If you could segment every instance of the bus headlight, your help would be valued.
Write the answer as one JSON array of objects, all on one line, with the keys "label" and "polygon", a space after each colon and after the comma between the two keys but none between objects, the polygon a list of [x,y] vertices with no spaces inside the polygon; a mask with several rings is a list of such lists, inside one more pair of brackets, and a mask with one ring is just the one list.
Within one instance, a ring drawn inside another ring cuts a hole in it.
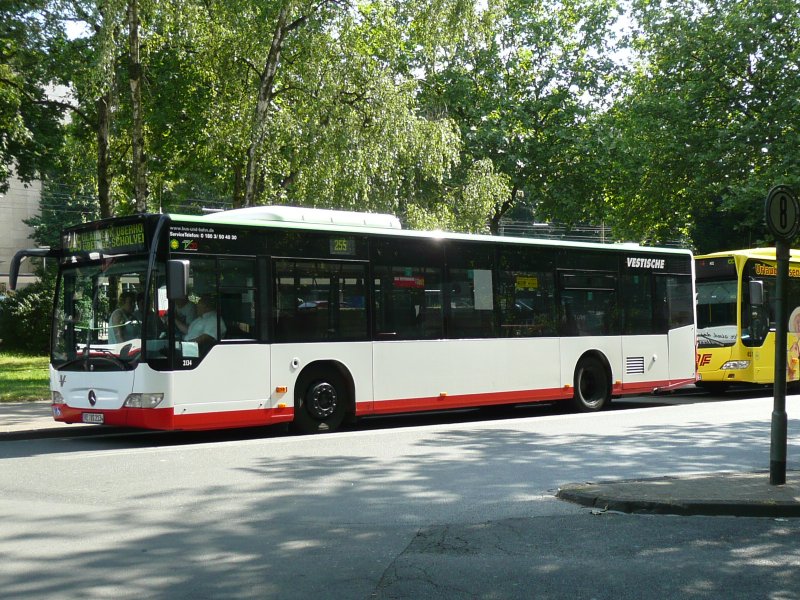
[{"label": "bus headlight", "polygon": [[163,393],[133,393],[128,395],[122,407],[131,408],[155,408],[163,401],[164,395]]},{"label": "bus headlight", "polygon": [[721,368],[723,370],[739,370],[748,368],[750,364],[750,360],[736,360],[734,361],[729,361],[723,364]]},{"label": "bus headlight", "polygon": [[56,391],[52,391],[52,404],[65,404],[65,401],[62,394],[60,392]]}]

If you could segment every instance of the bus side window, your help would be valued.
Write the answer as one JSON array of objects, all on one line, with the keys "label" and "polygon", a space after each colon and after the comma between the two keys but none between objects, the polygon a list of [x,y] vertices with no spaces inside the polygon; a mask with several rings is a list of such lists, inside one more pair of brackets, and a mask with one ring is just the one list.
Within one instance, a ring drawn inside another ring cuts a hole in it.
[{"label": "bus side window", "polygon": [[501,337],[536,337],[556,335],[557,325],[555,295],[555,278],[553,270],[552,256],[536,248],[503,248],[499,254],[497,263],[500,327]]},{"label": "bus side window", "polygon": [[376,267],[375,296],[376,331],[380,339],[434,339],[441,338],[443,333],[442,310],[442,283],[441,270],[436,268],[408,267]]},{"label": "bus side window", "polygon": [[691,280],[688,275],[656,275],[654,278],[655,290],[653,306],[654,310],[654,324],[656,332],[664,333],[672,329],[689,325],[693,323],[693,302]]},{"label": "bus side window", "polygon": [[594,272],[562,271],[559,276],[561,303],[561,333],[566,336],[585,335],[619,335],[619,321],[617,311],[617,296],[616,292],[617,280],[616,274],[609,272]]},{"label": "bus side window", "polygon": [[368,330],[366,312],[364,283],[366,275],[366,267],[362,264],[325,261],[291,260],[277,260],[274,269],[274,284],[275,304],[273,316],[276,341],[282,342],[309,342],[339,340],[357,340],[366,339]]},{"label": "bus side window", "polygon": [[628,335],[640,335],[653,333],[653,310],[652,275],[648,272],[640,273],[624,273],[620,281],[622,290],[621,299],[623,312],[622,333]]},{"label": "bus side window", "polygon": [[255,338],[257,298],[255,284],[255,261],[251,259],[222,259],[219,264],[220,282],[220,309],[221,317],[226,326],[224,339],[237,340],[250,340]]}]

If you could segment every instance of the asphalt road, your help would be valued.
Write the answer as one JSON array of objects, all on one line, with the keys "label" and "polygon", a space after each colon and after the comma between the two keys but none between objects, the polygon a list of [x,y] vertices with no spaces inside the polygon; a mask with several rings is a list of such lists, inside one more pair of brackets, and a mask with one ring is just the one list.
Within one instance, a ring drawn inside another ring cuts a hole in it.
[{"label": "asphalt road", "polygon": [[[768,467],[771,398],[751,392],[724,399],[686,395],[639,398],[616,403],[615,409],[598,415],[567,415],[552,407],[364,420],[355,429],[324,436],[287,436],[279,430],[180,434],[124,433],[0,442],[0,596],[11,598],[615,598],[800,598],[800,520],[646,516],[603,513],[559,501],[552,495],[560,484],[579,481],[760,469]],[[790,462],[796,464],[800,398],[789,398]]]}]

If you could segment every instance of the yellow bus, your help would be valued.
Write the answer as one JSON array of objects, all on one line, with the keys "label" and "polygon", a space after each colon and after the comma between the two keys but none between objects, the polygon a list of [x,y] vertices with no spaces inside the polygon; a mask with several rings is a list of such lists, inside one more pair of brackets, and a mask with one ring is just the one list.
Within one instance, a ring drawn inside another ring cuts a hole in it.
[{"label": "yellow bus", "polygon": [[[697,305],[697,354],[698,386],[713,392],[721,392],[736,384],[772,384],[774,380],[775,358],[776,259],[774,247],[720,252],[695,257]],[[790,316],[788,325],[787,384],[799,380],[798,356],[800,352],[800,250],[791,250],[787,310]]]}]

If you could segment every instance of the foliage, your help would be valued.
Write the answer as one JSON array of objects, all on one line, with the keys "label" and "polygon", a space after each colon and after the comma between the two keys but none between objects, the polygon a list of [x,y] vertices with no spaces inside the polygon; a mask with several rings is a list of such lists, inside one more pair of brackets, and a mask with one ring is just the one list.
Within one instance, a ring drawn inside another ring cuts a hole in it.
[{"label": "foliage", "polygon": [[[679,230],[692,233],[700,252],[741,244],[735,237],[747,236],[750,243],[757,243],[751,232],[762,231],[763,201],[768,190],[777,183],[800,185],[800,156],[796,151],[800,137],[797,126],[800,113],[796,84],[800,63],[800,5],[791,0],[707,0],[689,3],[674,1],[663,3],[639,0],[632,3],[640,28],[632,42],[640,58],[628,80],[629,93],[613,108],[603,138],[609,152],[609,209],[617,226],[633,234],[651,233],[661,240]],[[715,229],[726,233],[721,240],[706,238]]]},{"label": "foliage", "polygon": [[[15,159],[22,178],[44,178],[43,215],[34,220],[37,240],[53,242],[62,224],[134,211],[133,110],[130,87],[128,7],[139,10],[142,127],[148,182],[148,211],[199,210],[202,205],[287,204],[396,213],[410,225],[469,231],[496,231],[500,218],[511,213],[539,220],[610,225],[618,238],[661,241],[691,234],[699,251],[760,240],[763,197],[776,182],[800,186],[797,88],[800,6],[790,0],[632,0],[631,4],[608,0],[175,0],[162,4],[148,0],[25,0],[0,8],[0,165]],[[633,25],[626,61],[616,60],[615,20],[628,4]],[[46,96],[49,84],[68,84],[71,94],[57,102]],[[80,33],[67,35],[66,21],[84,25]]]},{"label": "foliage", "polygon": [[479,162],[490,161],[493,171],[503,174],[508,182],[504,194],[495,196],[488,215],[494,230],[500,218],[522,197],[543,216],[572,222],[595,215],[588,211],[596,197],[598,186],[592,152],[585,152],[594,135],[588,125],[590,116],[600,109],[612,86],[615,67],[607,52],[610,27],[616,16],[616,6],[612,0],[588,0],[550,1],[508,0],[489,3],[485,11],[474,10],[475,30],[427,71],[420,99],[428,113],[447,115],[458,123],[464,146],[460,168],[447,183],[452,187],[466,187]]},{"label": "foliage", "polygon": [[41,281],[32,284],[15,292],[10,293],[3,301],[0,310],[0,337],[3,341],[3,350],[9,349],[38,354],[46,354],[49,349],[49,341],[52,312],[52,301],[54,294],[53,283],[54,279],[50,277],[44,277]]},{"label": "foliage", "polygon": [[46,88],[57,80],[56,73],[48,69],[50,63],[46,58],[60,43],[62,35],[57,22],[40,11],[45,3],[40,0],[15,1],[0,4],[0,192],[6,191],[12,167],[21,180],[28,182],[47,171],[60,146],[62,109],[57,102],[48,101]]},{"label": "foliage", "polygon": [[506,198],[510,193],[509,177],[504,174],[495,172],[492,162],[488,159],[482,159],[473,164],[467,173],[461,186],[453,188],[449,194],[427,208],[419,205],[409,205],[408,222],[414,229],[436,229],[476,233],[489,233],[488,219],[498,198]]}]

